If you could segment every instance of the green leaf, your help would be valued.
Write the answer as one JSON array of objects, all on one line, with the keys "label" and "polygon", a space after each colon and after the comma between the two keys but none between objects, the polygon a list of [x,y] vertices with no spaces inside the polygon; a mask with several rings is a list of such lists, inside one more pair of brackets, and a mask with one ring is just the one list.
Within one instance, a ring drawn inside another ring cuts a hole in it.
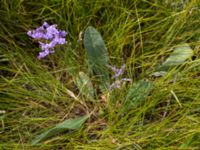
[{"label": "green leaf", "polygon": [[36,145],[50,137],[51,137],[65,131],[70,130],[76,130],[80,128],[84,122],[88,119],[89,115],[87,115],[85,116],[80,117],[73,119],[68,119],[65,121],[61,123],[60,123],[54,127],[35,137],[32,141],[32,145]]},{"label": "green leaf", "polygon": [[108,52],[105,44],[100,34],[94,27],[90,26],[85,30],[84,37],[84,44],[89,62],[90,68],[93,74],[97,75],[101,80],[101,84],[104,86],[110,85],[109,84],[109,74],[107,66],[109,57],[108,56]]},{"label": "green leaf", "polygon": [[75,79],[75,83],[77,86],[81,94],[82,94],[88,98],[93,100],[94,98],[95,91],[93,87],[92,83],[89,77],[83,72],[79,72],[79,76]]},{"label": "green leaf", "polygon": [[139,105],[143,103],[149,94],[153,87],[153,82],[141,80],[130,88],[126,97],[126,100],[124,104],[125,108],[126,109],[131,108],[129,107],[134,108],[135,108],[139,106]]},{"label": "green leaf", "polygon": [[167,71],[169,69],[173,66],[179,65],[183,63],[193,55],[193,51],[190,46],[186,43],[184,44],[182,44],[176,47],[172,53],[166,60],[162,65],[160,69],[159,70]]}]

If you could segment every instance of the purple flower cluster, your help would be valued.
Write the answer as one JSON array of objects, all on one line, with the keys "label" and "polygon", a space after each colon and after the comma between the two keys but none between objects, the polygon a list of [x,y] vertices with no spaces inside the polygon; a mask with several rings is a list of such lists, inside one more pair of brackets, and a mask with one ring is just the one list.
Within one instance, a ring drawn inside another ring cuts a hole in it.
[{"label": "purple flower cluster", "polygon": [[125,65],[121,66],[120,70],[119,68],[118,70],[115,65],[114,67],[109,65],[108,67],[114,72],[115,72],[115,75],[112,76],[112,79],[117,78],[123,74],[125,69]]},{"label": "purple flower cluster", "polygon": [[27,32],[28,35],[34,39],[38,40],[39,43],[42,50],[43,51],[39,53],[38,59],[39,59],[43,58],[51,53],[54,53],[54,47],[57,45],[62,45],[66,43],[66,39],[65,38],[67,34],[68,33],[63,30],[59,30],[55,27],[57,27],[57,25],[50,25],[46,22],[44,22],[42,26],[39,27],[35,30],[31,30]]},{"label": "purple flower cluster", "polygon": [[124,74],[125,69],[125,65],[126,64],[122,65],[120,69],[117,69],[116,66],[109,66],[111,65],[107,66],[115,73],[112,77],[112,79],[117,79],[117,80],[112,83],[109,88],[110,92],[111,91],[116,88],[120,88],[122,83],[126,82],[127,81],[132,82],[132,79],[126,78],[124,78],[118,79],[120,76]]}]

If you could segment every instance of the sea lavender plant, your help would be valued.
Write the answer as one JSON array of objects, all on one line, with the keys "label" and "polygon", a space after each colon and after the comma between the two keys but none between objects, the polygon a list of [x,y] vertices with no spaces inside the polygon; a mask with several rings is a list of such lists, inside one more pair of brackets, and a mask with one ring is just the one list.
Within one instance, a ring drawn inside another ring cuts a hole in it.
[{"label": "sea lavender plant", "polygon": [[51,53],[54,53],[54,50],[55,46],[60,45],[62,45],[66,43],[66,39],[65,38],[67,34],[67,32],[63,30],[59,30],[55,27],[57,27],[57,25],[50,25],[46,22],[44,22],[42,26],[38,27],[37,29],[28,31],[27,34],[34,39],[36,39],[39,43],[42,50],[43,51],[39,53],[38,59],[39,59],[43,58]]},{"label": "sea lavender plant", "polygon": [[120,76],[124,74],[125,69],[125,65],[126,64],[122,65],[120,69],[117,69],[116,66],[112,66],[108,65],[108,66],[115,74],[110,78],[115,79],[117,79],[109,86],[109,90],[111,91],[116,88],[118,88],[119,89],[124,82],[129,81],[127,82],[132,82],[132,79],[126,78],[121,78],[120,80]]}]

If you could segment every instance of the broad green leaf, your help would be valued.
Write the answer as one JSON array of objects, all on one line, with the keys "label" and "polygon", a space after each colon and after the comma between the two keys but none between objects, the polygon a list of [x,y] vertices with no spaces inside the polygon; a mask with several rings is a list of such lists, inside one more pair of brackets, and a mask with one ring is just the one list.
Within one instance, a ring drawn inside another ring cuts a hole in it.
[{"label": "broad green leaf", "polygon": [[94,96],[95,92],[91,81],[89,77],[83,72],[79,72],[79,76],[75,79],[75,83],[77,86],[81,94],[82,94],[91,100],[92,99],[94,99]]},{"label": "broad green leaf", "polygon": [[125,105],[125,109],[127,109],[131,107],[131,108],[135,108],[144,102],[147,97],[152,89],[153,87],[153,82],[141,80],[130,88],[126,97]]},{"label": "broad green leaf", "polygon": [[90,26],[85,30],[84,37],[84,44],[89,62],[90,67],[93,74],[97,76],[101,79],[101,85],[104,86],[109,85],[109,74],[107,66],[108,64],[108,52],[105,44],[100,34],[94,27]]},{"label": "broad green leaf", "polygon": [[87,115],[85,116],[80,117],[73,119],[68,119],[65,121],[61,123],[60,123],[54,127],[35,137],[32,141],[32,145],[34,145],[38,144],[43,141],[50,137],[51,137],[65,131],[70,130],[76,130],[80,128],[84,122],[88,119],[89,115]]},{"label": "broad green leaf", "polygon": [[172,53],[166,60],[162,65],[160,69],[158,70],[168,70],[170,67],[182,64],[183,63],[189,58],[191,58],[192,54],[193,56],[193,51],[190,46],[186,43],[184,44],[182,44],[176,47]]}]

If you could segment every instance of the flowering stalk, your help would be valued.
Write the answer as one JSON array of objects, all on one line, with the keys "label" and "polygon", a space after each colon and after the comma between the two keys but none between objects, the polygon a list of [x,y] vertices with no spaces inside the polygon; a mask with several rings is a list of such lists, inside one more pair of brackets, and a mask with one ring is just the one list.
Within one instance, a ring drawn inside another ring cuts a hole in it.
[{"label": "flowering stalk", "polygon": [[43,58],[51,53],[54,53],[54,47],[58,45],[62,45],[66,43],[66,39],[65,38],[67,34],[68,33],[63,30],[59,30],[55,27],[57,27],[57,25],[50,25],[46,22],[44,22],[42,26],[38,27],[37,29],[28,31],[27,34],[34,39],[38,40],[39,43],[42,50],[43,51],[39,53],[38,59],[39,59]]},{"label": "flowering stalk", "polygon": [[120,89],[119,88],[122,86],[120,85],[127,81],[130,82],[132,82],[132,79],[126,78],[124,78],[118,79],[119,77],[124,74],[125,69],[125,65],[126,64],[122,65],[120,69],[117,69],[116,66],[112,66],[108,65],[108,66],[115,74],[110,78],[115,79],[117,79],[117,80],[112,83],[109,87],[110,92],[111,91],[116,88]]}]

